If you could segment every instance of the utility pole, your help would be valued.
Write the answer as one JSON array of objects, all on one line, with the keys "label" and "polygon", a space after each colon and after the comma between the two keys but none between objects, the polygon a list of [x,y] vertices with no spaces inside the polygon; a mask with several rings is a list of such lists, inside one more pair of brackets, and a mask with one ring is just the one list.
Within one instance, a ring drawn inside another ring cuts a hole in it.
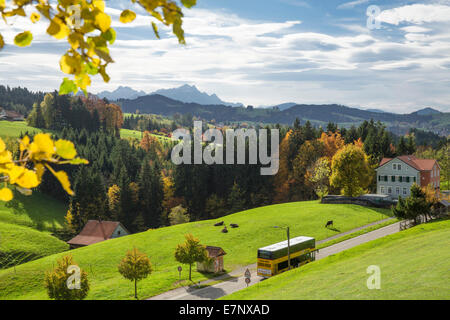
[{"label": "utility pole", "polygon": [[290,255],[290,230],[288,226],[286,227],[273,226],[275,227],[273,228],[277,228],[286,229],[287,233],[288,250],[288,270],[292,269],[291,268]]},{"label": "utility pole", "polygon": [[287,233],[288,249],[288,270],[292,269],[291,268],[290,257],[290,230],[288,226],[287,229]]}]

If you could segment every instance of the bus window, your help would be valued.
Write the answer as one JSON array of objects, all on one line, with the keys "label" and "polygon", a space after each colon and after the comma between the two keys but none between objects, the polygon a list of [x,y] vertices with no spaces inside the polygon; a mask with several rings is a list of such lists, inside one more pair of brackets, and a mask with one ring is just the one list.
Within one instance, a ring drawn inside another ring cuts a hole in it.
[{"label": "bus window", "polygon": [[284,269],[288,268],[288,261],[286,261],[288,260],[284,261],[280,263],[278,263],[278,269],[279,271]]}]

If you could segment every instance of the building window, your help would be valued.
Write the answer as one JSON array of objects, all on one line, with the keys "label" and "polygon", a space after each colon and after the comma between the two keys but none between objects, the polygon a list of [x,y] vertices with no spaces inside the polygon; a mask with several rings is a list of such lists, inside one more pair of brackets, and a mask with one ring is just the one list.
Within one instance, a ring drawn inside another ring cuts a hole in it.
[{"label": "building window", "polygon": [[398,170],[401,170],[401,164],[398,164],[397,168],[398,166]]},{"label": "building window", "polygon": [[392,188],[390,187],[388,187],[388,194],[392,194]]},{"label": "building window", "polygon": [[407,195],[407,188],[403,188],[403,195]]},{"label": "building window", "polygon": [[408,175],[406,178],[406,182],[409,183],[410,182],[410,178]]},{"label": "building window", "polygon": [[393,170],[394,170],[398,169],[395,167],[398,165],[394,164],[393,165]]},{"label": "building window", "polygon": [[416,177],[413,177],[413,181],[416,182]]},{"label": "building window", "polygon": [[392,176],[391,179],[392,182],[395,182],[396,181],[395,176]]},{"label": "building window", "polygon": [[388,175],[384,176],[384,181],[387,182],[388,180],[388,176],[386,176]]},{"label": "building window", "polygon": [[385,193],[384,187],[381,187],[380,189],[380,193],[382,194],[386,194]]},{"label": "building window", "polygon": [[381,175],[378,176],[378,181],[381,181]]},{"label": "building window", "polygon": [[396,194],[399,195],[400,193],[400,187],[396,187]]}]

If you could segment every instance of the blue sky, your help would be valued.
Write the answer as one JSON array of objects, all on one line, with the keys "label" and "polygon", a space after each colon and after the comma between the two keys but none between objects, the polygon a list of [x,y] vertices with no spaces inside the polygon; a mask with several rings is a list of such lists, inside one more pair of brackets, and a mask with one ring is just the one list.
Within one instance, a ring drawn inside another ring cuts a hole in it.
[{"label": "blue sky", "polygon": [[[450,0],[409,1],[341,0],[198,0],[198,5],[192,9],[185,9],[184,27],[186,34],[187,46],[180,46],[169,30],[161,26],[162,39],[158,40],[153,36],[149,17],[142,14],[131,24],[123,25],[118,22],[120,11],[131,1],[115,0],[107,2],[118,36],[111,52],[116,62],[108,68],[112,81],[106,85],[99,77],[94,79],[91,91],[113,90],[121,85],[148,92],[163,88],[175,87],[186,83],[197,86],[200,90],[217,94],[224,100],[259,106],[286,102],[309,103],[337,103],[364,108],[375,108],[402,113],[411,112],[427,106],[450,112]],[[63,75],[58,67],[59,56],[64,52],[65,42],[51,39],[45,33],[45,25],[35,32],[35,40],[30,48],[18,48],[8,44],[0,54],[0,83],[12,86],[26,86],[35,90],[52,90],[58,87]],[[19,22],[13,27],[0,23],[0,30],[9,44],[17,32],[26,30],[27,22]],[[367,8],[374,5],[379,11],[376,20],[380,28],[367,28]]]}]

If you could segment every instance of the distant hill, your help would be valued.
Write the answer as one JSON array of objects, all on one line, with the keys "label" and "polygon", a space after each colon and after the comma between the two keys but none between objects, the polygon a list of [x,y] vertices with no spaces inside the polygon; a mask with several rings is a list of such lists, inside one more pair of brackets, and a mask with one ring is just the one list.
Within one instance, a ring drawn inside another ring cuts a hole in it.
[{"label": "distant hill", "polygon": [[109,91],[103,91],[95,95],[102,99],[106,98],[111,101],[121,99],[134,99],[140,96],[143,96],[147,94],[143,91],[137,91],[129,87],[119,86],[117,89],[111,92]]},{"label": "distant hill", "polygon": [[157,94],[165,96],[172,99],[187,103],[197,103],[203,105],[225,105],[235,107],[240,107],[244,106],[240,103],[232,103],[223,101],[215,94],[210,95],[205,92],[199,91],[195,85],[191,86],[186,84],[177,88],[167,89],[161,89],[154,92],[151,94]]},{"label": "distant hill", "polygon": [[366,111],[374,112],[379,113],[385,113],[387,112],[380,109],[366,109]]},{"label": "distant hill", "polygon": [[422,115],[428,115],[441,114],[441,112],[435,109],[429,107],[427,108],[426,108],[419,110],[415,112],[413,112],[413,114]]},{"label": "distant hill", "polygon": [[291,102],[287,102],[289,103],[285,103],[273,106],[262,106],[262,108],[270,108],[274,109],[285,110],[291,107],[296,105],[298,103]]},{"label": "distant hill", "polygon": [[334,104],[328,105],[314,105],[298,104],[283,110],[278,110],[271,108],[254,108],[253,110],[241,107],[232,107],[224,105],[203,105],[196,103],[185,103],[156,94],[138,97],[132,100],[124,99],[118,101],[124,112],[135,113],[137,109],[141,113],[159,114],[168,116],[178,113],[183,114],[188,113],[207,120],[214,119],[219,122],[252,122],[269,123],[292,124],[296,117],[304,122],[308,120],[316,126],[326,126],[328,122],[333,122],[345,127],[356,126],[366,120],[380,121],[386,124],[389,130],[397,134],[405,134],[411,127],[431,131],[441,135],[450,135],[450,113],[428,114],[424,115],[416,112],[408,114],[383,113],[364,110]]}]

